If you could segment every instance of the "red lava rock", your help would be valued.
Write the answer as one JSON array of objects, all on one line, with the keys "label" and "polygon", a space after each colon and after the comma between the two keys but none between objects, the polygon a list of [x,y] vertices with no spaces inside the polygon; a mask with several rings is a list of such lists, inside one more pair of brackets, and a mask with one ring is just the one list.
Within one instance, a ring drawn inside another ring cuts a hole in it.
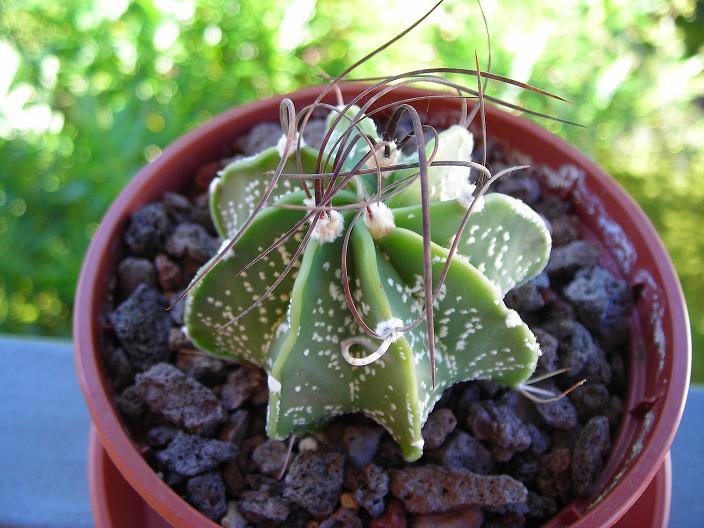
[{"label": "red lava rock", "polygon": [[321,454],[314,452],[305,452],[298,455],[293,461],[285,478],[284,497],[288,500],[296,503],[307,510],[313,516],[317,518],[324,518],[332,514],[338,502],[343,483],[344,473],[344,456],[336,453]]},{"label": "red lava rock", "polygon": [[381,427],[373,426],[350,426],[345,429],[343,437],[343,443],[351,460],[355,466],[360,467],[370,463],[375,457],[381,437],[384,432]]},{"label": "red lava rock", "polygon": [[251,522],[264,527],[273,526],[278,526],[286,521],[290,513],[290,509],[287,503],[279,497],[273,496],[266,490],[250,490],[242,493],[241,499],[236,503],[241,514]]},{"label": "red lava rock", "polygon": [[361,520],[354,511],[343,507],[341,507],[331,516],[319,524],[319,528],[362,528],[363,525]]},{"label": "red lava rock", "polygon": [[477,439],[490,441],[492,446],[520,452],[528,448],[531,442],[530,434],[523,423],[511,408],[505,405],[497,405],[492,399],[471,404],[468,420],[469,427]]},{"label": "red lava rock", "polygon": [[449,434],[454,430],[457,425],[457,421],[451,409],[445,408],[440,408],[432,411],[422,429],[422,433],[425,443],[425,449],[437,449],[442,445]]},{"label": "red lava rock", "polygon": [[596,335],[600,342],[605,348],[610,349],[627,340],[629,323],[628,318],[632,310],[633,302],[631,289],[626,281],[616,277],[600,265],[595,267],[581,270],[576,274],[572,282],[565,287],[564,292],[565,298],[575,306],[578,317],[583,324]]},{"label": "red lava rock", "polygon": [[240,445],[246,434],[250,420],[250,411],[241,409],[232,414],[228,422],[221,430],[218,436],[220,440],[229,442],[235,445]]},{"label": "red lava rock", "polygon": [[191,223],[180,223],[166,241],[166,250],[169,255],[178,258],[190,257],[192,260],[200,263],[204,262],[217,251],[219,245],[216,239],[210,235],[204,227],[199,224]]},{"label": "red lava rock", "polygon": [[167,255],[160,253],[155,257],[155,265],[158,277],[159,284],[162,289],[166,291],[174,291],[181,287],[183,281],[181,269],[177,263],[170,259]]},{"label": "red lava rock", "polygon": [[546,270],[551,275],[558,274],[572,274],[578,269],[587,266],[592,266],[596,265],[600,257],[601,253],[600,249],[595,243],[582,240],[577,240],[560,247],[556,247],[552,249]]},{"label": "red lava rock", "polygon": [[402,500],[407,510],[413,513],[438,513],[469,506],[494,507],[525,503],[527,498],[527,490],[523,484],[506,475],[490,476],[476,474],[464,469],[445,468],[433,465],[418,466],[391,471],[391,491],[394,496]]},{"label": "red lava rock", "polygon": [[402,503],[396,500],[391,500],[383,515],[371,521],[370,528],[406,528],[407,524],[406,513]]},{"label": "red lava rock", "polygon": [[173,365],[161,363],[152,367],[147,371],[136,376],[135,389],[152,412],[169,422],[188,431],[197,433],[212,431],[225,420],[225,413],[219,401],[211,390],[192,379],[187,377]]},{"label": "red lava rock", "polygon": [[109,316],[115,332],[131,361],[138,369],[145,368],[166,358],[169,352],[168,345],[168,337],[171,326],[170,316],[166,310],[167,305],[165,298],[155,290],[141,283],[132,293],[129,298],[120,304]]},{"label": "red lava rock", "polygon": [[262,370],[246,366],[242,366],[229,375],[225,384],[222,389],[221,396],[224,405],[227,410],[233,410],[238,408],[246,401],[247,401],[263,382],[264,378]]},{"label": "red lava rock", "polygon": [[480,442],[469,434],[463,431],[457,431],[452,434],[441,448],[434,452],[427,452],[426,456],[432,461],[447,467],[463,467],[469,470],[477,473],[486,474],[491,470],[492,464],[491,452]]},{"label": "red lava rock", "polygon": [[355,472],[354,478],[351,486],[354,491],[354,500],[361,506],[373,517],[378,517],[384,512],[385,508],[384,500],[389,490],[389,475],[381,468],[373,464],[369,464]]},{"label": "red lava rock", "polygon": [[141,283],[153,288],[156,284],[156,274],[154,265],[148,259],[131,257],[128,257],[120,262],[117,272],[122,294],[126,297],[130,295]]},{"label": "red lava rock", "polygon": [[483,525],[484,517],[482,510],[478,508],[471,508],[462,511],[440,514],[418,515],[412,525],[413,528],[434,528],[438,527],[449,528],[479,528]]},{"label": "red lava rock", "polygon": [[604,416],[595,416],[583,428],[576,442],[572,456],[572,478],[575,492],[580,495],[587,495],[591,493],[601,471],[603,459],[610,449],[610,433],[608,419]]},{"label": "red lava rock", "polygon": [[223,474],[223,479],[230,496],[239,497],[244,490],[246,485],[244,477],[239,469],[237,463],[231,462],[224,467]]},{"label": "red lava rock", "polygon": [[207,190],[209,187],[211,181],[215,178],[217,174],[223,167],[223,162],[218,160],[201,166],[196,173],[194,180],[195,184],[198,189]]},{"label": "red lava rock", "polygon": [[275,477],[279,475],[287,462],[288,454],[288,445],[284,442],[273,440],[268,440],[253,450],[252,459],[258,466],[261,473]]},{"label": "red lava rock", "polygon": [[127,228],[124,233],[123,238],[130,252],[137,256],[144,257],[153,257],[161,246],[162,247],[172,229],[172,225],[165,208],[161,203],[156,202],[145,206],[132,214]]},{"label": "red lava rock", "polygon": [[562,448],[558,448],[542,456],[540,460],[541,468],[553,475],[556,476],[568,470],[571,462],[571,454],[569,449],[563,446]]},{"label": "red lava rock", "polygon": [[156,453],[157,460],[166,468],[180,475],[190,477],[214,469],[222,463],[232,459],[235,453],[235,446],[216,440],[209,440],[196,435],[188,435],[180,431],[166,449]]},{"label": "red lava rock", "polygon": [[218,520],[226,513],[227,509],[225,490],[225,486],[219,473],[210,473],[189,479],[187,486],[187,492],[188,500],[205,515],[211,519]]}]

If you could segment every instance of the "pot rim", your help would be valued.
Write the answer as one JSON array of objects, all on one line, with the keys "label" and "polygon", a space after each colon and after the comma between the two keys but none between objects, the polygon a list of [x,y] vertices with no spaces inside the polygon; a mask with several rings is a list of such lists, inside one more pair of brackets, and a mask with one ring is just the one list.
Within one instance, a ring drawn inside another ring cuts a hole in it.
[{"label": "pot rim", "polygon": [[[105,311],[108,279],[119,236],[130,213],[153,198],[157,182],[184,170],[181,158],[185,152],[207,144],[214,158],[228,130],[236,130],[235,136],[244,132],[253,124],[264,121],[261,114],[277,116],[279,104],[284,97],[290,97],[297,106],[311,103],[321,91],[321,86],[313,86],[282,96],[276,96],[230,109],[177,139],[154,161],[142,168],[113,202],[94,235],[84,260],[77,288],[73,320],[76,369],[82,390],[101,442],[119,470],[140,495],[169,522],[177,526],[219,526],[201,514],[160,479],[136,448],[113,402],[114,398],[102,357],[100,317]],[[599,190],[599,195],[610,199],[618,209],[626,212],[624,222],[619,222],[629,235],[638,239],[652,263],[650,270],[661,293],[664,312],[662,322],[667,338],[658,406],[662,406],[642,444],[642,449],[608,494],[593,507],[585,511],[588,501],[574,501],[546,525],[558,519],[557,527],[579,521],[579,526],[600,527],[613,524],[628,510],[657,473],[674,438],[684,407],[689,381],[691,350],[689,323],[683,293],[671,260],[651,223],[637,204],[615,181],[575,148],[538,125],[487,105],[487,119],[491,127],[510,129],[542,147],[559,152],[564,161],[580,167]],[[427,94],[428,90],[400,86],[384,101]],[[623,437],[623,426],[637,402],[627,399],[621,426],[614,442],[614,448]],[[341,83],[341,89],[347,97],[356,95],[365,87],[357,83]],[[440,107],[446,110],[460,105],[457,101],[444,100]],[[177,188],[178,184],[171,182],[171,189]]]}]

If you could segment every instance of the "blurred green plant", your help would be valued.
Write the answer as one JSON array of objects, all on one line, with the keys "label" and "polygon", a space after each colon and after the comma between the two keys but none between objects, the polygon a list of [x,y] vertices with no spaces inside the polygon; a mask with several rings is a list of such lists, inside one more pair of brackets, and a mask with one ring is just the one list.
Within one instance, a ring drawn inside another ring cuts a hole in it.
[{"label": "blurred green plant", "polygon": [[[5,0],[0,7],[0,331],[68,336],[74,287],[85,249],[106,207],[140,166],[156,157],[171,140],[230,106],[318,82],[316,67],[334,75],[419,16],[431,4],[398,0],[295,0],[287,3],[270,0],[93,0]],[[614,175],[643,206],[665,241],[684,283],[694,335],[694,380],[704,381],[704,238],[699,234],[704,217],[704,2],[691,0],[521,2],[520,0],[484,1],[492,42],[492,71],[557,91],[574,102],[569,106],[489,83],[489,93],[587,125],[587,130],[548,122],[541,123],[579,147]],[[356,75],[376,75],[433,65],[470,66],[475,48],[486,58],[487,45],[478,8],[465,0],[446,0],[441,9],[408,37],[362,67]]]}]

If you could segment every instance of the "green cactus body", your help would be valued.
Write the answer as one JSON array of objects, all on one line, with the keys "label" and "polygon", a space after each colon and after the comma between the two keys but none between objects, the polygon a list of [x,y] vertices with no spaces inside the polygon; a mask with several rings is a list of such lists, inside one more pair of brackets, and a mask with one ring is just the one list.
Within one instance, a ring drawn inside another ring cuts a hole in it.
[{"label": "green cactus body", "polygon": [[[432,385],[431,366],[424,322],[402,333],[398,329],[423,315],[423,252],[421,207],[411,202],[416,191],[411,186],[394,200],[394,209],[378,203],[372,210],[387,220],[385,225],[362,219],[355,223],[350,238],[348,259],[351,296],[368,326],[384,337],[389,349],[374,362],[356,367],[343,358],[342,344],[352,339],[351,355],[362,355],[364,342],[379,348],[383,339],[366,338],[347,305],[340,280],[343,236],[313,237],[305,249],[299,265],[262,304],[234,324],[217,331],[259,297],[289,262],[301,239],[301,232],[241,275],[236,274],[306,213],[274,206],[258,214],[233,253],[223,260],[189,293],[185,317],[188,333],[197,346],[214,354],[256,364],[268,371],[270,394],[267,430],[271,437],[281,439],[290,434],[316,428],[335,415],[360,411],[384,426],[401,447],[406,460],[415,460],[423,454],[422,425],[444,390],[457,382],[489,378],[513,388],[528,379],[534,371],[540,350],[533,335],[514,310],[509,310],[502,301],[505,292],[537,275],[547,262],[551,239],[540,217],[522,202],[498,193],[486,196],[482,207],[471,215],[434,306],[436,386]],[[447,259],[449,246],[468,208],[466,196],[455,189],[456,167],[433,167],[432,184],[437,191],[431,203],[432,270],[435,284]],[[237,194],[243,189],[238,163],[246,180],[274,169],[280,158],[270,153],[231,164],[211,200],[216,225],[223,238],[231,237],[252,206]],[[440,134],[438,151],[447,159],[469,159],[471,149],[464,132],[452,129]],[[304,193],[291,191],[278,200],[282,204],[303,204]],[[342,191],[334,198],[333,207],[356,202],[355,193]],[[346,212],[335,217],[347,226],[355,214]],[[238,212],[238,223],[226,220],[234,206]]]}]

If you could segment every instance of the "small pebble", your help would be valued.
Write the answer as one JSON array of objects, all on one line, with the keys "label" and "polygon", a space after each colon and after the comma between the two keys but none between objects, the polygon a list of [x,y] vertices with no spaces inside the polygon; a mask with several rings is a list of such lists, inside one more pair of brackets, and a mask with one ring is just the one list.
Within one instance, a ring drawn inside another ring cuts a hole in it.
[{"label": "small pebble", "polygon": [[371,462],[375,457],[379,444],[380,439],[384,432],[381,427],[361,426],[350,426],[345,429],[343,439],[343,443],[351,460],[356,467],[361,467]]},{"label": "small pebble", "polygon": [[225,490],[225,486],[219,473],[210,473],[189,479],[187,486],[188,500],[200,511],[210,519],[217,520],[225,515],[227,508]]},{"label": "small pebble", "polygon": [[320,519],[331,515],[338,501],[343,484],[344,456],[336,453],[319,454],[314,452],[305,452],[298,455],[293,461],[285,478],[284,497],[288,500],[294,502],[309,511],[312,516]]}]

